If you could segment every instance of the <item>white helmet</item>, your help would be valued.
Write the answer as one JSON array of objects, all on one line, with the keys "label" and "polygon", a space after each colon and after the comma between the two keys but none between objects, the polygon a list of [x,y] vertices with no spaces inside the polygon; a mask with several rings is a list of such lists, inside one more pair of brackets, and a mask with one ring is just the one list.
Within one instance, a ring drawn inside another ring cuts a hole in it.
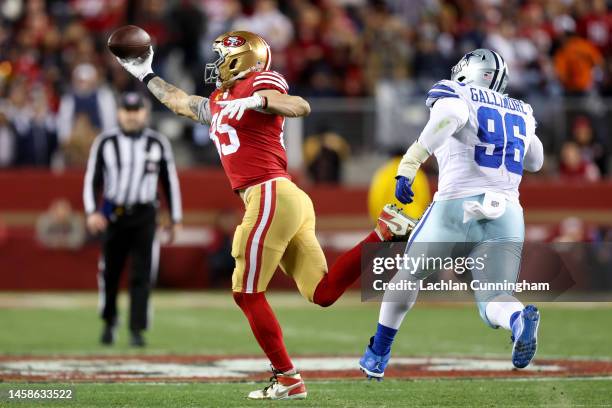
[{"label": "white helmet", "polygon": [[507,65],[503,58],[497,53],[488,49],[477,49],[467,53],[451,70],[451,80],[467,84],[474,84],[480,86],[486,87],[497,92],[503,93],[506,87],[508,80],[508,70]]}]

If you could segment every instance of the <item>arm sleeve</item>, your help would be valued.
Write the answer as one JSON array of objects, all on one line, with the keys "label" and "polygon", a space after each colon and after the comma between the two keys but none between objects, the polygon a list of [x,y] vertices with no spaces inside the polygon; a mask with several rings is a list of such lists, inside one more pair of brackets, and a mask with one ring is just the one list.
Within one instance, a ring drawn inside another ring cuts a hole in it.
[{"label": "arm sleeve", "polygon": [[397,175],[405,177],[413,181],[419,168],[427,159],[438,148],[450,137],[464,126],[467,122],[469,115],[469,111],[466,103],[462,100],[458,98],[441,98],[432,107],[429,120],[416,142],[412,144],[403,157],[399,165]]},{"label": "arm sleeve", "polygon": [[524,158],[523,165],[524,169],[531,172],[537,172],[542,168],[544,160],[544,156],[543,145],[539,138],[535,135],[533,135],[533,138],[530,143]]},{"label": "arm sleeve", "polygon": [[207,98],[203,98],[198,107],[197,118],[200,123],[205,124],[210,124],[212,120],[212,115],[210,109],[210,100]]},{"label": "arm sleeve", "polygon": [[255,75],[253,80],[252,85],[251,95],[260,90],[276,90],[283,94],[287,94],[289,90],[289,87],[286,81],[282,75],[274,71],[264,71]]},{"label": "arm sleeve", "polygon": [[173,223],[180,223],[182,220],[182,206],[179,182],[170,144],[164,136],[160,137],[163,150],[163,154],[160,166],[160,179],[170,211],[171,218]]},{"label": "arm sleeve", "polygon": [[438,99],[431,109],[429,120],[418,138],[418,142],[431,154],[444,143],[446,139],[462,129],[467,122],[469,117],[469,110],[466,102],[459,98],[445,98]]},{"label": "arm sleeve", "polygon": [[94,142],[90,150],[84,182],[83,197],[85,211],[87,215],[94,213],[97,209],[97,197],[102,186],[103,182],[103,168],[104,164],[103,159],[103,139],[99,137]]}]

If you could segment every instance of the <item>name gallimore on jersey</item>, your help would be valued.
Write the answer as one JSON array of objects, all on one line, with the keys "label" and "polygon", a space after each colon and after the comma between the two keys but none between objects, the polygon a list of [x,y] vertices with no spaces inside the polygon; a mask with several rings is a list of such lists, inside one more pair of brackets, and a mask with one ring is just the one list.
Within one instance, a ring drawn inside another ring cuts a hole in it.
[{"label": "name gallimore on jersey", "polygon": [[493,92],[489,92],[483,89],[479,89],[470,87],[471,99],[473,101],[487,104],[492,105],[514,111],[520,112],[524,114],[528,114],[527,113],[524,108],[524,104],[522,101],[506,96],[501,96],[497,93]]},{"label": "name gallimore on jersey", "polygon": [[412,291],[414,290],[434,292],[439,291],[507,291],[519,293],[525,291],[550,291],[550,284],[546,282],[529,282],[525,280],[516,282],[506,280],[499,282],[485,282],[478,280],[473,280],[469,283],[465,282],[458,282],[451,280],[443,280],[436,282],[426,282],[422,280],[409,280],[405,279],[397,281],[387,282],[380,280],[373,280],[373,289],[376,291]]}]

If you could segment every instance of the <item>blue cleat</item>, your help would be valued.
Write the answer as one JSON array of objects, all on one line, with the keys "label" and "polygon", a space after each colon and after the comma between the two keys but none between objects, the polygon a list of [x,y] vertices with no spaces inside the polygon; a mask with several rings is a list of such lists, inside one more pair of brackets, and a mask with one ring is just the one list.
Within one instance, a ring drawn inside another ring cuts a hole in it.
[{"label": "blue cleat", "polygon": [[360,369],[365,373],[367,378],[370,379],[374,378],[381,382],[384,376],[384,371],[389,361],[390,357],[390,352],[383,356],[375,354],[371,347],[372,346],[374,337],[371,337],[370,343],[366,348],[365,352],[359,362]]},{"label": "blue cleat", "polygon": [[528,305],[521,312],[512,325],[512,338],[513,343],[512,356],[512,363],[517,368],[525,368],[531,361],[536,353],[537,345],[537,334],[540,318],[540,314],[537,308],[533,305]]}]

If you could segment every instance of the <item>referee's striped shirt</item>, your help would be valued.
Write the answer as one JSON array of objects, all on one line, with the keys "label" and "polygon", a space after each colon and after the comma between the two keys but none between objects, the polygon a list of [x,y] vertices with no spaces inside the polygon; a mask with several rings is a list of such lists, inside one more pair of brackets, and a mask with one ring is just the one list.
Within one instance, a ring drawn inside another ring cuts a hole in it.
[{"label": "referee's striped shirt", "polygon": [[158,178],[162,185],[170,210],[171,217],[174,224],[182,221],[182,207],[179,183],[170,144],[165,136],[147,127],[139,134],[134,136],[125,134],[118,128],[97,136],[91,148],[85,178],[83,195],[85,211],[89,214],[99,211],[98,194],[102,186],[104,199],[118,206],[132,206],[138,204],[155,204],[157,199]]}]

